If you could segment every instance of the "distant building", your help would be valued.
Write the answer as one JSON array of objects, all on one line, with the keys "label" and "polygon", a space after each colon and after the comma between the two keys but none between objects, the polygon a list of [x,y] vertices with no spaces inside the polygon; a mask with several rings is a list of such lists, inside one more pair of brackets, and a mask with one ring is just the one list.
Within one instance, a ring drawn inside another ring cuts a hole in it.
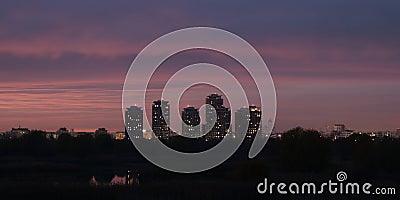
[{"label": "distant building", "polygon": [[67,128],[63,127],[61,128],[60,128],[55,132],[47,132],[46,134],[46,138],[51,139],[58,139],[58,137],[62,134],[70,134],[72,135],[68,130]]},{"label": "distant building", "polygon": [[46,132],[46,138],[49,139],[58,139],[59,134],[56,133],[58,132]]},{"label": "distant building", "polygon": [[153,139],[153,132],[150,130],[143,130],[143,138],[149,140]]},{"label": "distant building", "polygon": [[347,129],[341,132],[337,132],[339,133],[335,135],[336,137],[336,139],[342,138],[346,138],[353,134],[355,131],[353,130],[347,130]]},{"label": "distant building", "polygon": [[169,138],[170,134],[170,129],[168,125],[170,121],[170,113],[169,102],[167,101],[162,100],[158,100],[153,102],[152,107],[152,129],[155,135],[159,138],[163,138],[165,139]]},{"label": "distant building", "polygon": [[60,135],[61,134],[69,134],[69,130],[68,132],[67,128],[64,127],[59,129],[56,131],[56,134]]},{"label": "distant building", "polygon": [[378,131],[376,132],[372,132],[374,133],[376,137],[381,138],[386,138],[384,137],[388,138],[393,137],[393,133],[389,131]]},{"label": "distant building", "polygon": [[12,128],[12,129],[9,136],[11,138],[19,138],[26,134],[29,134],[30,132],[31,131],[27,128],[23,128],[20,127],[16,128]]},{"label": "distant building", "polygon": [[70,133],[72,137],[76,138],[82,136],[88,136],[86,135],[93,137],[94,137],[94,134],[96,133],[92,132],[74,132],[76,131]]},{"label": "distant building", "polygon": [[118,140],[123,140],[127,137],[126,136],[125,132],[121,131],[122,132],[118,132],[112,133],[112,135],[113,139]]},{"label": "distant building", "polygon": [[[250,138],[255,136],[259,130],[260,132],[261,130],[261,107],[251,106],[248,108],[242,108],[236,111],[235,114],[235,130],[236,134],[246,134],[246,137]],[[246,124],[248,124],[247,130],[246,128]]]},{"label": "distant building", "polygon": [[350,135],[346,133],[346,126],[343,124],[334,124],[333,127],[333,131],[332,129],[331,135],[330,137],[334,139],[346,138]]},{"label": "distant building", "polygon": [[125,126],[128,134],[131,135],[132,138],[142,138],[143,136],[143,111],[141,107],[135,106],[131,106],[131,107],[126,109],[125,114]]},{"label": "distant building", "polygon": [[[338,139],[342,139],[347,138],[353,134],[357,133],[355,132],[357,131],[351,129],[347,129],[345,125],[343,124],[334,124],[332,128],[331,132],[323,133],[322,135],[325,137],[333,139],[333,140]],[[328,124],[326,130],[329,130],[329,126]],[[358,133],[360,133],[361,132],[356,132]]]},{"label": "distant building", "polygon": [[200,135],[200,125],[199,127],[200,121],[200,117],[198,109],[197,109],[193,107],[186,107],[182,112],[182,134],[191,137],[199,137]]},{"label": "distant building", "polygon": [[207,133],[206,134],[207,125],[205,124],[201,124],[201,135],[206,135]]},{"label": "distant building", "polygon": [[108,134],[108,130],[107,130],[104,128],[98,128],[95,132],[96,135],[104,134]]},{"label": "distant building", "polygon": [[400,129],[399,127],[396,131],[396,135],[395,133],[396,136],[394,137],[400,138]]},{"label": "distant building", "polygon": [[[212,106],[206,106],[206,126],[207,130],[210,130],[208,134],[207,135],[208,138],[223,138],[229,131],[230,126],[231,112],[229,108],[224,107],[223,102],[222,96],[217,94],[212,94],[208,96],[207,95],[206,101],[205,103],[210,105]],[[215,108],[216,116],[213,115],[213,111]],[[211,123],[215,120],[215,124]],[[216,117],[216,119],[213,118]]]},{"label": "distant building", "polygon": [[250,120],[248,134],[251,136],[255,135],[259,131],[261,131],[261,118],[262,114],[261,109],[260,107],[252,106],[249,107],[250,111]]},{"label": "distant building", "polygon": [[249,108],[241,108],[235,112],[235,133],[236,135],[243,134],[247,134],[247,131],[246,124],[249,123],[250,119],[250,115]]},{"label": "distant building", "polygon": [[333,131],[339,133],[340,133],[344,132],[346,128],[344,124],[335,124],[333,127]]}]

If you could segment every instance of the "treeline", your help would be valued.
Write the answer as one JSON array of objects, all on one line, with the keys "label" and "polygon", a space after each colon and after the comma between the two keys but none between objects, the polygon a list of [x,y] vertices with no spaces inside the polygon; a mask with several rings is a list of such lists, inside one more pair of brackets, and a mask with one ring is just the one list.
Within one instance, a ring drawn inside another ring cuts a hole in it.
[{"label": "treeline", "polygon": [[346,169],[360,173],[364,173],[397,172],[400,167],[400,140],[391,138],[384,138],[377,140],[365,134],[354,134],[346,138],[334,140],[322,137],[318,131],[304,129],[300,127],[288,131],[283,135],[281,140],[272,140],[268,142],[260,157],[273,157],[272,162],[277,163],[277,166],[285,171],[316,172],[328,169]]},{"label": "treeline", "polygon": [[85,135],[81,135],[77,137],[74,137],[69,134],[60,134],[57,139],[49,138],[46,137],[46,132],[39,130],[34,130],[30,133],[24,135],[20,138],[14,139],[0,139],[0,155],[4,156],[9,155],[47,156],[56,156],[61,155],[82,157],[95,154],[121,153],[132,152],[133,144],[128,140],[122,140],[118,141],[113,139],[111,135],[107,134]]},{"label": "treeline", "polygon": [[252,144],[252,140],[246,140],[231,160],[246,160],[237,165],[227,164],[223,171],[229,171],[234,166],[234,177],[244,181],[248,180],[252,181],[257,180],[261,177],[271,177],[277,180],[284,180],[288,179],[287,175],[290,174],[290,180],[296,179],[303,180],[308,177],[313,177],[317,174],[326,178],[330,178],[340,170],[350,173],[353,179],[369,180],[374,179],[381,179],[378,181],[396,181],[400,180],[400,175],[398,171],[400,168],[400,140],[391,138],[383,138],[379,140],[370,137],[366,134],[354,134],[347,138],[343,139],[334,140],[322,137],[318,131],[305,129],[298,127],[283,134],[281,139],[270,139],[262,151],[254,159],[247,159],[248,155],[249,150]]},{"label": "treeline", "polygon": [[[255,161],[268,162],[268,166],[273,166],[286,171],[297,171],[316,172],[330,168],[350,168],[359,171],[380,172],[378,171],[392,172],[400,169],[400,142],[398,139],[386,138],[375,140],[365,134],[354,134],[347,138],[333,141],[330,139],[322,137],[319,132],[298,127],[288,131],[282,135],[282,139],[270,139],[262,151],[255,159]],[[0,139],[0,156],[11,156],[15,155],[40,157],[59,156],[69,156],[84,157],[94,155],[110,155],[114,156],[123,155],[128,155],[142,158],[129,139],[121,140],[115,140],[108,134],[99,134],[94,136],[88,135],[83,135],[76,137],[66,134],[59,135],[58,139],[50,139],[46,138],[46,133],[42,131],[33,131],[21,138],[12,140],[6,139]],[[177,150],[187,152],[199,152],[210,148],[220,142],[198,139],[191,139],[179,137],[163,141],[163,143]],[[231,159],[236,160],[240,160],[247,159],[249,149],[253,141],[246,139],[245,141]],[[153,142],[145,140],[143,142]]]}]

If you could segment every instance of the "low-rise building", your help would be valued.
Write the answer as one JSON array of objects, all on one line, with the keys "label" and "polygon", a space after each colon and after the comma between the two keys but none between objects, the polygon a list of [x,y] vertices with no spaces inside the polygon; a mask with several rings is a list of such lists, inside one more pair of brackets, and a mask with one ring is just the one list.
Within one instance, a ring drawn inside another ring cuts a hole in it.
[{"label": "low-rise building", "polygon": [[49,139],[58,139],[59,134],[56,132],[46,132],[46,138]]},{"label": "low-rise building", "polygon": [[94,133],[92,132],[71,132],[71,134],[70,132],[71,136],[76,137],[74,138],[81,136],[89,135],[93,137],[94,137]]},{"label": "low-rise building", "polygon": [[69,132],[67,128],[63,127],[59,129],[58,129],[56,133],[60,135],[61,134],[69,134]]},{"label": "low-rise building", "polygon": [[27,128],[23,128],[20,127],[16,128],[12,128],[12,131],[11,129],[9,137],[12,138],[19,138],[26,134],[29,134],[30,132],[31,131]]},{"label": "low-rise building", "polygon": [[95,132],[95,134],[108,134],[108,130],[104,128],[98,128]]},{"label": "low-rise building", "polygon": [[400,128],[399,128],[396,130],[395,137],[400,139]]},{"label": "low-rise building", "polygon": [[117,132],[113,133],[112,132],[112,137],[116,140],[124,140],[126,137],[126,133],[122,131]]}]

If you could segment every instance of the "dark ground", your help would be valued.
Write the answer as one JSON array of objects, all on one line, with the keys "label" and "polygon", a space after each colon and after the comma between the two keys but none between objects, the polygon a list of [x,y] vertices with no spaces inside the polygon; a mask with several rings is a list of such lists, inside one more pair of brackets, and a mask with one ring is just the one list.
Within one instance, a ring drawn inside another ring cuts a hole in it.
[{"label": "dark ground", "polygon": [[[194,174],[180,174],[171,172],[158,168],[143,158],[134,148],[130,141],[123,141],[111,145],[112,150],[98,150],[95,144],[86,154],[79,151],[64,150],[51,146],[53,152],[47,153],[34,151],[24,145],[24,149],[8,146],[3,143],[0,158],[0,193],[1,199],[398,199],[399,195],[368,196],[354,195],[287,195],[269,194],[258,194],[256,187],[266,176],[270,182],[298,183],[307,182],[321,183],[330,180],[336,181],[336,172],[345,171],[348,176],[347,181],[363,183],[368,182],[377,187],[395,187],[397,193],[400,187],[399,141],[390,139],[377,142],[361,136],[333,142],[329,140],[295,134],[280,140],[270,140],[262,152],[254,159],[248,159],[247,154],[252,141],[246,141],[236,153],[228,161],[217,167],[208,171]],[[99,182],[108,182],[116,175],[124,176],[129,169],[138,174],[139,183],[132,186],[92,186],[88,183],[94,175]],[[193,143],[187,146],[180,146],[176,148],[185,148],[192,152]],[[172,147],[182,141],[169,141]],[[196,141],[195,145],[201,145],[203,141]],[[103,143],[100,149],[105,147]]]}]

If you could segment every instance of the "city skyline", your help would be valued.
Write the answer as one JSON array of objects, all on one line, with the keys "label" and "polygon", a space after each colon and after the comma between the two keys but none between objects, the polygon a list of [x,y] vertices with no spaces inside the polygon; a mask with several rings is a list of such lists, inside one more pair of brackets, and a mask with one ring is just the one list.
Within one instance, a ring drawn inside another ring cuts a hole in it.
[{"label": "city skyline", "polygon": [[[200,106],[196,107],[188,104],[186,106],[180,105],[181,120],[190,126],[182,125],[182,129],[177,131],[181,132],[185,129],[191,131],[191,136],[203,134],[205,129],[210,129],[211,135],[216,131],[217,133],[212,136],[219,135],[218,131],[213,129],[221,122],[220,115],[227,113],[229,114],[223,118],[229,117],[230,122],[226,122],[228,127],[231,122],[235,134],[238,129],[242,130],[242,124],[245,117],[249,124],[249,130],[244,132],[249,136],[254,135],[258,130],[262,130],[263,126],[261,124],[261,108],[252,103],[247,109],[245,106],[235,109],[233,115],[231,112],[231,108],[223,106],[224,98],[223,96],[215,92],[206,96],[206,100],[205,103],[213,107],[213,108],[205,106],[204,121],[200,121]],[[159,138],[168,138],[171,133],[167,123],[164,120],[164,116],[170,124],[170,108],[168,100],[152,100],[151,112],[149,107],[147,116],[151,119],[151,128]],[[143,127],[143,116],[144,108],[136,104],[125,109],[125,127],[120,129],[112,130],[112,132],[120,132],[124,129],[129,132],[130,131],[136,135],[138,134],[142,135],[143,131],[147,131]],[[400,128],[396,128],[393,130],[386,129],[378,130],[356,130],[354,129],[348,130],[345,124],[341,122],[331,122],[320,128],[310,127],[304,127],[306,128],[323,132],[337,132],[339,133],[347,131],[348,134],[359,131],[372,132],[381,132],[390,131],[393,133],[400,134]],[[91,132],[95,133],[101,129],[106,129],[102,127],[85,130],[72,128],[68,129],[64,126],[61,126],[56,132],[56,133],[62,130],[74,132]],[[207,127],[209,123],[213,121],[212,117],[217,117],[215,123],[212,127]],[[12,130],[22,129],[27,130],[29,129],[18,124],[18,128],[12,127]],[[198,130],[189,128],[194,125],[199,125]],[[40,129],[30,129],[33,130],[42,130],[51,132],[53,130],[47,130],[38,128]],[[215,109],[217,115],[213,116],[211,113]],[[222,132],[228,133],[228,128],[224,127],[222,128],[227,130]],[[9,130],[0,131],[0,133],[5,133]],[[163,110],[167,113],[164,115],[161,114]],[[194,120],[194,124],[190,122],[190,120]],[[280,132],[284,132],[284,130],[279,131]],[[301,125],[297,127],[302,127]]]},{"label": "city skyline", "polygon": [[[234,115],[232,115],[230,107],[224,107],[224,96],[217,93],[213,93],[206,96],[206,103],[214,108],[206,107],[204,111],[204,121],[201,121],[199,107],[187,105],[182,107],[181,111],[182,129],[171,131],[168,125],[170,119],[170,108],[168,100],[152,100],[151,113],[147,116],[151,118],[151,128],[157,137],[167,139],[172,135],[176,135],[176,131],[183,133],[186,130],[191,137],[196,137],[200,135],[205,135],[205,129],[211,129],[207,137],[212,138],[219,138],[218,129],[214,130],[221,122],[231,124],[233,129],[223,128],[225,134],[230,133],[244,133],[250,138],[263,129],[261,122],[262,115],[261,108],[253,104],[247,108],[244,106],[234,110]],[[142,138],[147,130],[143,128],[143,108],[135,104],[125,109],[125,129],[128,133],[132,133],[135,138]],[[340,134],[346,137],[352,134],[361,132],[360,130],[350,129],[344,124],[340,123],[327,124],[324,128],[318,129],[304,127],[307,129],[316,130],[322,133],[329,134]],[[63,132],[70,133],[86,133],[109,132],[106,128],[101,127],[96,130],[77,130],[73,128],[67,129],[65,126],[60,128],[55,132],[47,131],[59,134]],[[12,127],[11,131],[4,131],[0,133],[11,133],[17,130],[19,135],[26,134],[29,128],[19,126],[16,128]],[[393,130],[388,129],[369,131],[363,132],[376,133],[392,132],[392,134],[400,136],[400,127]],[[228,112],[230,122],[224,122],[228,119],[221,118],[221,114],[225,115]],[[212,120],[216,116],[215,123],[212,127],[207,127]],[[244,123],[248,123],[248,129],[244,131]],[[114,133],[121,133],[121,130],[113,130]],[[217,116],[211,114],[215,108]],[[44,130],[42,129],[31,129],[34,130]],[[191,128],[198,125],[200,127]],[[163,110],[167,113],[162,114]],[[275,130],[271,133],[277,133]],[[222,112],[217,109],[222,109]],[[168,122],[165,122],[164,117]]]},{"label": "city skyline", "polygon": [[[299,5],[285,2],[259,2],[257,6],[226,1],[216,2],[213,7],[203,2],[190,3],[172,2],[158,4],[125,2],[120,4],[105,2],[94,2],[78,3],[73,1],[58,3],[46,0],[41,3],[28,2],[22,3],[10,1],[0,8],[2,29],[0,35],[0,131],[7,131],[20,125],[34,129],[56,130],[60,127],[72,127],[77,130],[94,130],[98,127],[106,127],[114,132],[124,127],[121,109],[121,96],[124,78],[134,57],[150,42],[163,34],[186,27],[209,26],[228,30],[246,39],[261,55],[269,67],[276,86],[278,104],[275,130],[283,131],[298,126],[321,129],[327,124],[344,123],[357,130],[395,130],[400,127],[400,108],[398,104],[400,100],[399,39],[398,13],[399,2],[383,2],[363,1],[364,6],[359,6],[359,2],[350,2],[343,0],[332,2],[314,2],[306,1]],[[251,83],[238,64],[220,54],[198,50],[177,55],[163,63],[150,88],[149,99],[158,99],[162,84],[171,74],[185,65],[200,61],[218,64],[240,77],[242,83],[251,87]],[[188,94],[181,104],[192,102],[197,108],[204,100]],[[210,93],[212,89],[199,87],[191,93]],[[249,99],[256,105],[260,105],[257,98]],[[157,14],[149,18],[149,10]],[[152,106],[150,101],[146,106]]]}]

